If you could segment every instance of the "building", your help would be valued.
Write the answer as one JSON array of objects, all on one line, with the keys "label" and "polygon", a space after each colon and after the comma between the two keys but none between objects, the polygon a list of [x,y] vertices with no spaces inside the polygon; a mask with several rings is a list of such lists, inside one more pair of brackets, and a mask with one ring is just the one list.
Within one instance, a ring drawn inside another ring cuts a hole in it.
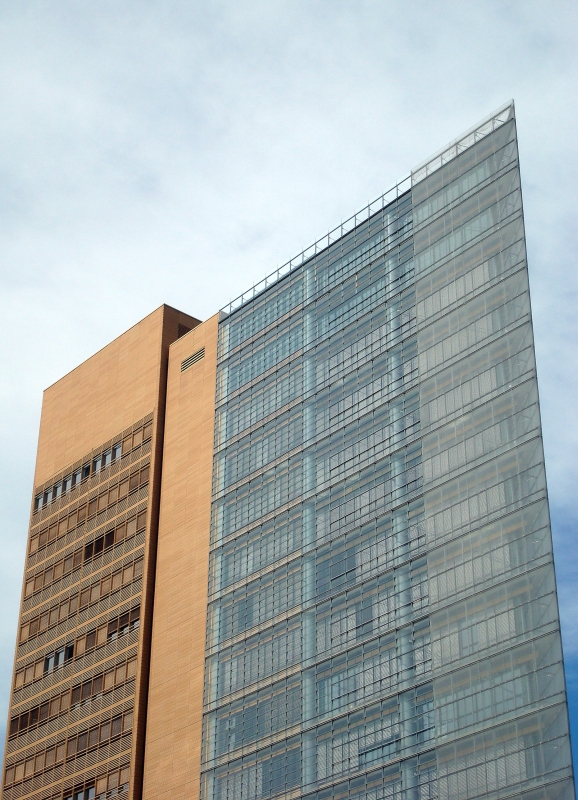
[{"label": "building", "polygon": [[46,391],[43,406],[4,770],[4,800],[116,798],[232,800],[303,797],[309,800],[469,800],[570,800],[574,795],[564,678],[537,392],[513,103],[508,104],[412,172],[409,178],[205,323],[164,305]]}]

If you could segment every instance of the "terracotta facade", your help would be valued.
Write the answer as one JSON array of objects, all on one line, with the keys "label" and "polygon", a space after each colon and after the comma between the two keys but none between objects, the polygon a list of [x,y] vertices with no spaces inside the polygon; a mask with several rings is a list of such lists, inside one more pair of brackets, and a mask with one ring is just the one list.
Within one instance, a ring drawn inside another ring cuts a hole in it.
[{"label": "terracotta facade", "polygon": [[[162,486],[162,502],[159,525],[155,609],[153,624],[143,798],[172,800],[197,797],[199,788],[208,573],[217,338],[218,317],[214,316],[170,347]],[[204,357],[182,372],[181,362],[204,348]]]},{"label": "terracotta facade", "polygon": [[[112,794],[133,798],[141,796],[160,485],[169,347],[200,322],[168,306],[162,306],[48,389],[44,395],[35,474],[34,491],[5,754],[3,798],[91,797]],[[47,500],[37,509],[39,496]]]}]

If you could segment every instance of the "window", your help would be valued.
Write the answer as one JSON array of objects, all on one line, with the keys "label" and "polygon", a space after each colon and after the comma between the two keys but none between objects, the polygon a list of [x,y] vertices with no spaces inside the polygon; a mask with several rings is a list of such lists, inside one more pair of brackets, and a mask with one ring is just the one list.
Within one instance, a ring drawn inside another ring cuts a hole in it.
[{"label": "window", "polygon": [[86,545],[84,551],[84,561],[86,561],[92,557],[99,554],[114,544],[115,534],[114,528],[104,535],[99,537],[93,542]]},{"label": "window", "polygon": [[122,635],[138,628],[140,623],[140,606],[136,606],[130,612],[126,612],[119,617],[108,624],[107,633],[107,640],[112,641]]},{"label": "window", "polygon": [[72,658],[73,645],[68,645],[58,650],[55,654],[55,668],[62,666],[66,662]]},{"label": "window", "polygon": [[[116,665],[112,665],[107,671],[74,686],[71,691],[68,687],[63,692],[51,697],[41,704],[30,709],[10,720],[9,736],[13,737],[46,720],[66,712],[82,703],[90,702],[94,699],[100,697],[104,691],[108,691],[121,684],[135,677],[137,664],[136,655],[129,660]],[[89,747],[93,738],[94,745],[98,740],[97,733],[98,729],[92,728],[89,734]]]},{"label": "window", "polygon": [[63,647],[45,657],[44,666],[44,672],[45,674],[59,668],[72,659],[74,650],[74,646],[71,642]]},{"label": "window", "polygon": [[147,441],[152,436],[152,424],[150,422],[130,435],[124,441],[118,441],[105,451],[97,456],[77,470],[63,478],[63,480],[34,497],[34,512],[39,511],[47,505],[70,491],[91,475],[99,472],[122,458],[123,451],[127,452],[141,444],[142,441]]},{"label": "window", "polygon": [[77,789],[71,794],[65,794],[64,800],[92,800],[95,796],[95,786],[90,786],[92,787],[81,789]]}]

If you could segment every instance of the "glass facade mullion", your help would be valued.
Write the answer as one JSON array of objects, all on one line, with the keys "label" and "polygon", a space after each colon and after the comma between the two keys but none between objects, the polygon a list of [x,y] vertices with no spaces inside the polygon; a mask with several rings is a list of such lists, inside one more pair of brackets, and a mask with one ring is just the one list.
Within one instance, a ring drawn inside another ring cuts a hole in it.
[{"label": "glass facade mullion", "polygon": [[207,634],[202,800],[242,800],[282,797],[423,800],[513,796],[535,800],[572,800],[567,718],[531,325],[515,122],[506,111],[443,158],[417,172],[410,190],[221,320]]}]

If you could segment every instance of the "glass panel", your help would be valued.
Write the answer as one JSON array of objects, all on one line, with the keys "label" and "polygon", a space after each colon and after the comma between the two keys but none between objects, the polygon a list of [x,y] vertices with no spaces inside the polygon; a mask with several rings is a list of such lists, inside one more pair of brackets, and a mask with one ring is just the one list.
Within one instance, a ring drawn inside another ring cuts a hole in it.
[{"label": "glass panel", "polygon": [[269,287],[265,282],[220,323],[201,782],[203,800],[252,800],[274,796],[371,800],[572,799],[564,688],[538,402],[513,107],[508,107],[444,152],[428,169],[414,173],[414,188],[357,225]]}]

